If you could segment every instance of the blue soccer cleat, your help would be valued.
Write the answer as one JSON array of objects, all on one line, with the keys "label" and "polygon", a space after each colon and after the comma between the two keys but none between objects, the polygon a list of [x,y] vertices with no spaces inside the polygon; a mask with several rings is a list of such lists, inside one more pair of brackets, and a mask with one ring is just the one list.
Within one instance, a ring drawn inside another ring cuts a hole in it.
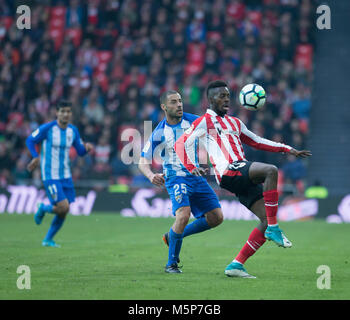
[{"label": "blue soccer cleat", "polygon": [[292,244],[287,238],[281,229],[277,226],[268,226],[264,234],[264,235],[267,240],[271,240],[281,247],[288,248],[292,247]]},{"label": "blue soccer cleat", "polygon": [[35,223],[38,225],[40,225],[41,224],[43,219],[45,215],[45,213],[44,208],[43,210],[44,205],[45,204],[41,203],[39,204],[38,205],[38,209],[34,216]]},{"label": "blue soccer cleat", "polygon": [[256,277],[249,274],[243,266],[242,264],[235,262],[231,262],[226,268],[224,274],[230,277],[249,278],[256,278]]},{"label": "blue soccer cleat", "polygon": [[61,246],[55,243],[55,241],[51,239],[52,240],[43,240],[42,245],[43,246],[47,247],[51,247],[60,248]]}]

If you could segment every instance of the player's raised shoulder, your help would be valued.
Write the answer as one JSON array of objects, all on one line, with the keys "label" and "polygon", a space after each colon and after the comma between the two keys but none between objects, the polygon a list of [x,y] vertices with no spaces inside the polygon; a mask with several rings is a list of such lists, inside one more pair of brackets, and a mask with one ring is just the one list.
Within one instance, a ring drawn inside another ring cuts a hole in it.
[{"label": "player's raised shoulder", "polygon": [[152,133],[149,138],[150,139],[150,143],[154,144],[155,143],[161,143],[159,142],[163,141],[164,135],[164,130],[166,122],[166,121],[165,117],[164,119],[160,121],[156,127],[152,132]]},{"label": "player's raised shoulder", "polygon": [[196,119],[200,118],[200,116],[193,114],[184,112],[183,115],[183,119],[184,119],[190,122],[191,123],[195,121]]},{"label": "player's raised shoulder", "polygon": [[43,124],[38,128],[43,129],[50,128],[54,126],[55,125],[57,125],[57,120],[54,120],[47,123]]},{"label": "player's raised shoulder", "polygon": [[161,134],[162,136],[163,132],[163,131],[165,127],[166,122],[166,118],[165,118],[161,120],[153,131],[153,134]]},{"label": "player's raised shoulder", "polygon": [[164,117],[158,124],[155,129],[154,132],[155,130],[164,129],[166,122],[166,118]]},{"label": "player's raised shoulder", "polygon": [[185,131],[185,134],[190,135],[195,131],[197,136],[199,135],[199,136],[203,135],[206,131],[206,123],[205,119],[203,122],[203,120],[205,117],[205,115],[201,115],[203,116],[198,117],[192,122],[190,127]]},{"label": "player's raised shoulder", "polygon": [[34,138],[38,137],[40,135],[46,134],[47,131],[57,123],[56,119],[55,121],[53,121],[40,125],[37,129],[32,132],[31,136]]}]

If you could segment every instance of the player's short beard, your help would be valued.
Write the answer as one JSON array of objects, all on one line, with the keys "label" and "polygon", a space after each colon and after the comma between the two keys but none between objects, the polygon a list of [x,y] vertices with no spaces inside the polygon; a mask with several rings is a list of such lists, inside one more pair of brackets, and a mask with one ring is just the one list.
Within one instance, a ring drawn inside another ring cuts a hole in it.
[{"label": "player's short beard", "polygon": [[215,108],[214,111],[221,117],[225,116],[227,112],[226,110],[220,110],[219,108]]},{"label": "player's short beard", "polygon": [[177,110],[173,112],[175,113],[170,112],[172,113],[168,112],[168,116],[173,119],[177,119],[178,120],[182,118],[182,115],[180,116],[177,115]]}]

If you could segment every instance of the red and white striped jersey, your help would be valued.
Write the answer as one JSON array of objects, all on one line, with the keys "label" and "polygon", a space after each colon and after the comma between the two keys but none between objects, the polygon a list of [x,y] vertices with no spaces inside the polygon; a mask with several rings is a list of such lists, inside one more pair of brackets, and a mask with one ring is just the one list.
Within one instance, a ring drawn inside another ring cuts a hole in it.
[{"label": "red and white striped jersey", "polygon": [[288,152],[292,149],[290,146],[272,141],[261,137],[248,130],[241,120],[235,117],[226,115],[223,117],[218,116],[215,111],[208,109],[204,115],[194,121],[191,126],[175,143],[175,150],[181,161],[188,171],[192,172],[196,168],[195,164],[195,142],[197,138],[206,149],[210,160],[213,166],[216,178],[218,184],[220,184],[222,176],[227,169],[228,165],[236,161],[246,160],[242,144],[242,142],[257,149],[273,152]]}]

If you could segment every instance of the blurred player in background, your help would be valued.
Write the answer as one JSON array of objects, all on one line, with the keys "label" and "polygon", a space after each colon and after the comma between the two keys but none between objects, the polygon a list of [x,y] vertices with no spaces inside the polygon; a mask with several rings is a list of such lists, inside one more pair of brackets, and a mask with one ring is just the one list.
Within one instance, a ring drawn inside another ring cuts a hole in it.
[{"label": "blurred player in background", "polygon": [[247,161],[245,157],[242,142],[252,147],[265,151],[289,153],[297,157],[307,157],[311,155],[310,151],[305,150],[299,151],[289,146],[262,138],[249,131],[240,119],[227,115],[230,102],[230,94],[227,84],[222,81],[218,80],[210,83],[207,88],[207,96],[209,103],[209,107],[206,113],[192,124],[192,128],[176,141],[175,148],[176,152],[188,171],[195,175],[201,175],[201,170],[195,162],[196,153],[195,142],[198,138],[204,139],[204,143],[214,168],[217,183],[223,188],[237,195],[239,201],[256,215],[262,221],[251,233],[246,243],[234,260],[224,269],[227,276],[255,278],[248,274],[243,265],[247,259],[255,253],[264,243],[266,239],[274,241],[279,246],[287,248],[293,246],[279,227],[277,220],[278,200],[277,184],[278,178],[278,170],[276,166],[264,163]]},{"label": "blurred player in background", "polygon": [[[57,120],[42,125],[29,136],[26,141],[27,146],[33,158],[27,167],[30,172],[40,165],[41,169],[41,176],[46,192],[51,204],[47,205],[40,203],[37,211],[34,217],[36,224],[40,225],[46,213],[51,213],[55,215],[45,238],[42,243],[43,246],[56,247],[61,247],[52,239],[63,225],[66,216],[69,211],[69,206],[75,199],[75,192],[70,169],[69,152],[71,145],[75,148],[79,156],[83,156],[93,149],[92,144],[82,142],[77,128],[70,123],[72,115],[72,104],[66,101],[58,102],[57,108]],[[35,146],[41,143],[41,151],[40,158]]]},{"label": "blurred player in background", "polygon": [[[182,99],[179,93],[175,91],[168,91],[163,93],[160,99],[161,107],[165,114],[165,118],[158,125],[151,135],[142,152],[139,164],[139,169],[154,185],[162,187],[164,183],[172,202],[172,212],[175,217],[175,221],[169,232],[164,235],[163,239],[169,247],[169,252],[168,261],[165,268],[165,272],[172,273],[182,273],[178,266],[179,258],[182,242],[184,237],[210,229],[220,224],[223,220],[222,210],[217,197],[215,193],[209,185],[205,178],[192,175],[181,163],[177,157],[174,148],[175,141],[184,133],[184,131],[190,128],[191,124],[198,116],[183,112],[183,106]],[[163,173],[154,173],[151,169],[152,157],[160,152],[163,163]],[[191,212],[196,219],[198,219],[188,224]],[[206,171],[200,167],[199,172],[204,175]],[[199,168],[198,161],[196,157],[196,163]]]}]

